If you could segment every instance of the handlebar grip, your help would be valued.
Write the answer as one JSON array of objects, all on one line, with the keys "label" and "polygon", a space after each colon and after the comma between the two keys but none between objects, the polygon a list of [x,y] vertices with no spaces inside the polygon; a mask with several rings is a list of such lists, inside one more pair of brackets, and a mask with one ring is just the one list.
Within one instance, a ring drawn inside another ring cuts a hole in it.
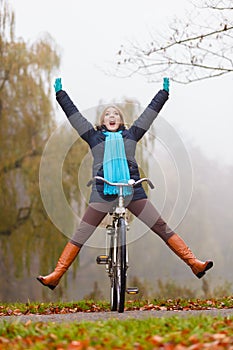
[{"label": "handlebar grip", "polygon": [[147,181],[151,189],[154,189],[155,187],[152,182],[148,179]]},{"label": "handlebar grip", "polygon": [[87,187],[90,187],[94,182],[94,180],[92,178],[89,182],[88,180]]}]

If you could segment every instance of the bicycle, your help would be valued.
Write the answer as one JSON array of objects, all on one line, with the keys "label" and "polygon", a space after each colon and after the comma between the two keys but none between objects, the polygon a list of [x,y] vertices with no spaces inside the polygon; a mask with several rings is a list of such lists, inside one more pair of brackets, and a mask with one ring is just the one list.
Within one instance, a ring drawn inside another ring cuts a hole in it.
[{"label": "bicycle", "polygon": [[106,254],[98,256],[96,260],[97,264],[102,264],[106,265],[106,271],[110,279],[110,305],[111,311],[117,311],[120,313],[124,313],[125,299],[125,293],[132,294],[136,294],[139,292],[137,287],[126,288],[127,270],[129,268],[128,253],[128,249],[126,239],[126,231],[130,229],[125,216],[126,210],[124,204],[123,187],[127,186],[132,188],[146,181],[152,190],[154,186],[148,178],[143,178],[137,181],[131,179],[126,183],[113,183],[108,181],[102,177],[96,176],[88,182],[87,186],[91,186],[97,179],[104,182],[111,186],[115,186],[119,187],[118,202],[116,206],[110,214],[112,217],[112,223],[106,227]]}]

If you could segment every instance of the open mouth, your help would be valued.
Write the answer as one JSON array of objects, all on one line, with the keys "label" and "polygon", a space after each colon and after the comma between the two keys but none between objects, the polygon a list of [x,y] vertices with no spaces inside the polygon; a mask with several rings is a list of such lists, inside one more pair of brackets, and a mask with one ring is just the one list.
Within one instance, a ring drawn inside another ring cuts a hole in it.
[{"label": "open mouth", "polygon": [[111,121],[109,122],[110,126],[114,126],[116,124],[115,121]]}]

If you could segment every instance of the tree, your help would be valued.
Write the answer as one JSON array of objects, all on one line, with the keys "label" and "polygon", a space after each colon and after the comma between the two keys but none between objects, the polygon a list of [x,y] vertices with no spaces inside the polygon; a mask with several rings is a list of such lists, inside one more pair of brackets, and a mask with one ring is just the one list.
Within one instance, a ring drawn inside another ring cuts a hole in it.
[{"label": "tree", "polygon": [[0,232],[9,233],[31,215],[32,211],[38,204],[38,186],[35,186],[40,158],[44,144],[54,124],[52,113],[53,109],[50,99],[51,73],[59,66],[59,58],[55,44],[51,37],[47,36],[30,45],[26,44],[23,40],[16,40],[14,28],[15,18],[6,1],[0,0],[0,146],[1,150],[0,159],[0,210],[1,214],[0,227]]},{"label": "tree", "polygon": [[[61,129],[57,128],[51,94],[52,83],[51,79],[54,73],[58,68],[60,63],[59,51],[53,39],[47,34],[30,44],[21,39],[16,38],[14,29],[15,17],[6,0],[0,0],[0,161],[0,245],[1,267],[2,273],[0,277],[1,290],[0,295],[1,300],[18,299],[28,298],[28,289],[37,300],[39,295],[37,284],[32,281],[25,283],[31,273],[35,276],[39,273],[44,273],[53,268],[59,254],[64,246],[65,238],[50,219],[42,203],[39,185],[39,170],[44,149],[54,130],[60,129],[59,139],[61,143],[50,150],[47,176],[45,180],[49,183],[54,182],[53,174],[56,168],[58,155],[63,143],[72,137],[70,129],[65,128]],[[62,166],[62,184],[67,201],[74,203],[76,208],[81,200],[77,188],[77,167],[88,149],[78,141],[71,147]],[[62,207],[53,194],[47,193],[53,203],[54,209],[64,220],[64,226],[72,225],[62,211]],[[17,283],[15,277],[19,277]]]},{"label": "tree", "polygon": [[16,39],[14,26],[15,22],[14,12],[10,8],[6,0],[0,0],[0,151],[0,253],[3,270],[8,272],[1,277],[0,285],[6,287],[2,288],[1,297],[8,294],[11,284],[8,279],[13,274],[18,275],[23,273],[23,264],[30,266],[30,258],[36,251],[32,247],[38,237],[35,232],[40,225],[42,232],[50,230],[52,226],[44,210],[40,197],[38,176],[40,159],[45,143],[48,138],[55,123],[53,116],[53,108],[50,97],[51,76],[54,70],[58,68],[60,59],[57,48],[52,38],[48,35],[29,45],[21,39]]},{"label": "tree", "polygon": [[167,30],[163,30],[163,35],[156,33],[152,34],[152,38],[144,44],[139,44],[134,42],[127,45],[122,45],[117,55],[117,63],[116,74],[122,76],[130,76],[134,74],[140,74],[146,77],[149,82],[158,81],[165,75],[169,76],[172,80],[181,83],[188,83],[204,79],[225,75],[233,72],[233,23],[232,18],[233,12],[232,1],[224,0],[206,0],[203,5],[203,1],[195,0],[192,11],[187,17],[186,20],[175,18]]}]

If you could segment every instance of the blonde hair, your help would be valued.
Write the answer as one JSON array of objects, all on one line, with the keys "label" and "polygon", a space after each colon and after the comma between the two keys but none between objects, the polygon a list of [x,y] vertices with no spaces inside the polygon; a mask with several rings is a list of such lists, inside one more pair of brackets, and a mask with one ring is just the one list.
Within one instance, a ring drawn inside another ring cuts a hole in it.
[{"label": "blonde hair", "polygon": [[107,109],[112,108],[116,109],[118,112],[120,116],[121,120],[121,125],[124,125],[124,117],[123,113],[120,108],[115,105],[107,105],[109,106],[105,107],[100,116],[99,121],[99,126],[103,126],[104,124],[104,120],[105,114],[107,110]]}]

